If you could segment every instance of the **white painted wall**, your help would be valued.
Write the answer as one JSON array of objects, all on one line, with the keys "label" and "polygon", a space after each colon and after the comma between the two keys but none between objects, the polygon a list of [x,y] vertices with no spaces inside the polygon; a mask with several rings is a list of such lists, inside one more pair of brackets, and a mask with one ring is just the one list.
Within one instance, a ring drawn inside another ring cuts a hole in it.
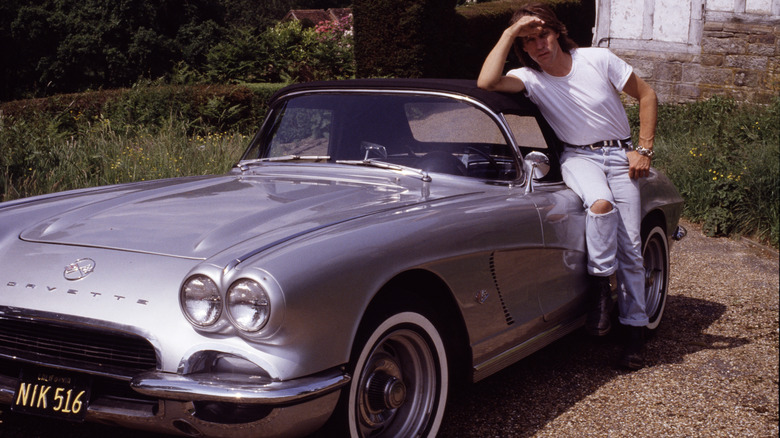
[{"label": "white painted wall", "polygon": [[[654,49],[666,51],[690,51],[699,43],[701,32],[701,7],[703,0],[596,0],[597,21],[594,30],[594,45],[635,49]],[[724,2],[730,2],[732,7],[735,0],[718,0]],[[780,0],[752,0],[756,1],[780,1]]]},{"label": "white painted wall", "polygon": [[716,11],[726,11],[733,12],[735,9],[735,0],[706,0],[706,6],[707,10]]},{"label": "white painted wall", "polygon": [[653,28],[652,39],[658,41],[663,41],[677,43],[688,43],[691,24],[691,6],[690,2],[678,0],[656,0],[653,17]]},{"label": "white painted wall", "polygon": [[735,17],[740,21],[758,20],[763,21],[776,19],[780,25],[780,0],[594,0],[596,4],[596,24],[594,28],[593,46],[611,47],[638,50],[653,50],[671,52],[700,53],[700,48],[703,22],[708,18],[715,21],[728,21]]},{"label": "white painted wall", "polygon": [[772,4],[778,2],[775,0],[773,3],[773,0],[746,0],[746,8],[745,12],[750,13],[767,14],[771,14],[773,9]]},{"label": "white painted wall", "polygon": [[609,35],[610,38],[631,39],[640,39],[642,35],[644,15],[644,0],[626,0],[620,1],[612,2],[611,7]]}]

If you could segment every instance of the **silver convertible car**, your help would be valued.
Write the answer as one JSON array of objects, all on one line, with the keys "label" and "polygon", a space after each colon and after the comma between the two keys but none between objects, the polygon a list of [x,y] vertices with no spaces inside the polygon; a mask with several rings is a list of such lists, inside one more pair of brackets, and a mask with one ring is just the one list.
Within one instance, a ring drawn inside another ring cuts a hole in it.
[{"label": "silver convertible car", "polygon": [[[16,412],[190,436],[239,437],[301,437],[325,427],[351,437],[435,437],[440,427],[451,385],[479,381],[584,325],[587,284],[583,202],[561,182],[557,139],[528,99],[479,90],[473,81],[380,79],[298,84],[283,89],[272,98],[267,119],[236,166],[226,175],[189,177],[69,191],[0,204],[0,404]],[[668,179],[654,170],[641,181],[647,297],[653,330],[661,321],[666,301],[670,242],[676,235],[683,201]]]}]

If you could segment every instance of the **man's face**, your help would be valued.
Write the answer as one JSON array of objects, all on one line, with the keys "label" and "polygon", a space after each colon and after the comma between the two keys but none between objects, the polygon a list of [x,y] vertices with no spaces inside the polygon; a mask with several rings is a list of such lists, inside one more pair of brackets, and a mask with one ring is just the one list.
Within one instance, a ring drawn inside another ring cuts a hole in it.
[{"label": "man's face", "polygon": [[556,59],[561,50],[558,41],[559,34],[551,29],[542,26],[537,33],[522,38],[523,50],[529,54],[529,56],[541,66],[550,64]]}]

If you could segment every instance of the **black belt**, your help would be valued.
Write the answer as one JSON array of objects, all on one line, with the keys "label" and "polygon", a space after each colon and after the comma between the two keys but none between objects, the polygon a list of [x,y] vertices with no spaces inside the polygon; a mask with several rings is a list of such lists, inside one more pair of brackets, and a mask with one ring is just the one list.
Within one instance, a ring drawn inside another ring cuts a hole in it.
[{"label": "black belt", "polygon": [[601,141],[586,145],[575,145],[563,142],[565,146],[577,148],[588,148],[592,150],[600,149],[606,147],[614,147],[625,148],[630,150],[634,150],[634,146],[630,138],[629,139],[619,140],[609,140]]}]

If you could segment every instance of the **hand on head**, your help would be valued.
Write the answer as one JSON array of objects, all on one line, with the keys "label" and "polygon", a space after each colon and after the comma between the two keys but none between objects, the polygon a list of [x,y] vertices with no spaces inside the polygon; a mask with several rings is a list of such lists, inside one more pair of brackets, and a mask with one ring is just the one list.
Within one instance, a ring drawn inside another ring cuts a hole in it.
[{"label": "hand on head", "polygon": [[535,16],[527,15],[522,17],[516,22],[511,27],[515,36],[519,38],[538,35],[543,29],[545,22],[541,19]]}]

